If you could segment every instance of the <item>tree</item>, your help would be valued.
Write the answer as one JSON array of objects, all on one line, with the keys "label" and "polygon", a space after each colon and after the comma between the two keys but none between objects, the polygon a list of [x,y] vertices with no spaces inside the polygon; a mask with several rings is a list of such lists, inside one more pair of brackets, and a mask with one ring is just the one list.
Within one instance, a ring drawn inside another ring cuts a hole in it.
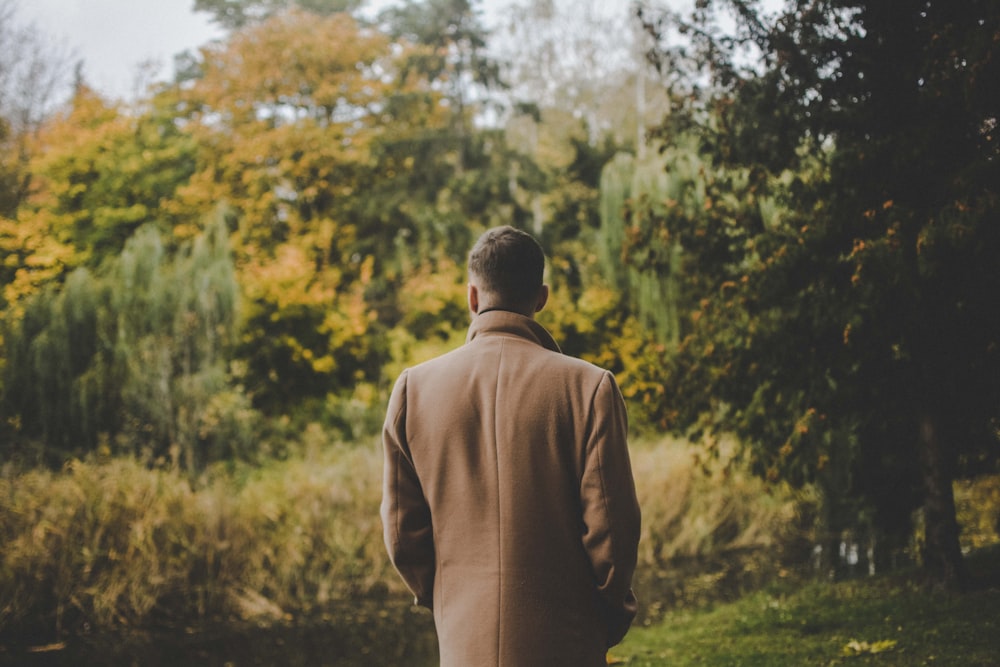
[{"label": "tree", "polygon": [[0,0],[0,217],[15,218],[17,208],[27,195],[30,183],[26,166],[30,156],[29,143],[45,117],[52,111],[61,87],[69,82],[69,55],[64,49],[47,39],[35,26],[23,24],[18,20],[16,3],[12,0]]},{"label": "tree", "polygon": [[708,166],[704,164],[695,147],[677,140],[668,155],[656,155],[640,161],[629,154],[620,153],[604,167],[601,180],[601,236],[602,264],[604,272],[632,306],[642,322],[654,333],[660,342],[676,344],[680,338],[680,313],[684,306],[679,293],[681,261],[678,237],[644,222],[642,216],[651,215],[660,221],[668,216],[697,218],[704,211],[706,199],[705,177]]},{"label": "tree", "polygon": [[[754,1],[699,2],[692,17],[643,15],[654,35],[673,28],[691,38],[681,47],[660,46],[656,53],[675,78],[676,103],[663,128],[667,139],[685,128],[698,127],[704,152],[722,166],[748,170],[746,187],[733,189],[745,205],[720,215],[714,208],[699,220],[651,219],[667,232],[681,234],[686,265],[706,276],[683,287],[701,300],[679,348],[666,359],[664,417],[677,428],[697,424],[738,432],[761,475],[798,481],[825,479],[842,499],[856,497],[874,509],[874,522],[889,532],[906,526],[910,510],[922,505],[925,525],[923,561],[928,573],[947,586],[961,587],[965,578],[951,487],[953,478],[997,470],[1000,388],[1000,310],[995,306],[1000,274],[995,258],[1000,252],[1000,88],[1000,15],[993,2],[920,0],[892,3],[831,0],[786,2],[780,12],[769,16]],[[764,195],[774,196],[784,210],[775,218],[759,214]],[[720,30],[720,15],[728,9],[737,17],[735,33]]]},{"label": "tree", "polygon": [[[125,452],[153,460],[170,458],[193,473],[210,461],[250,454],[255,415],[235,389],[226,362],[236,338],[240,296],[234,273],[225,225],[220,216],[201,234],[172,253],[153,224],[141,227],[126,243],[120,255],[106,260],[99,269],[77,268],[60,284],[52,283],[26,300],[21,317],[8,315],[4,323],[7,355],[0,406],[3,423],[19,437],[44,443],[49,460],[60,463],[64,457],[97,450]],[[15,453],[14,438],[7,438],[6,454]]]},{"label": "tree", "polygon": [[449,129],[459,147],[459,168],[465,168],[470,157],[466,155],[472,135],[472,122],[476,113],[480,112],[488,101],[491,91],[503,85],[500,76],[499,65],[486,51],[488,32],[482,23],[481,12],[471,0],[406,0],[402,5],[384,10],[380,17],[394,39],[407,41],[425,48],[412,51],[402,77],[417,76],[433,82],[434,86],[442,91],[451,111],[451,125]]},{"label": "tree", "polygon": [[[357,214],[363,203],[378,205],[372,185],[382,177],[374,152],[375,142],[410,121],[384,102],[396,88],[390,42],[383,34],[363,28],[346,13],[321,17],[292,9],[235,33],[226,41],[203,50],[202,76],[181,87],[179,104],[186,127],[199,143],[198,165],[189,185],[180,192],[174,207],[190,220],[220,200],[229,204],[237,271],[247,299],[246,326],[238,353],[248,370],[246,386],[258,407],[278,414],[378,378],[386,347],[374,305],[367,301],[378,251],[386,247],[372,236],[370,218]],[[376,239],[393,238],[389,229]],[[407,171],[402,158],[397,168]]]},{"label": "tree", "polygon": [[227,30],[236,31],[248,26],[263,22],[282,11],[294,8],[322,15],[353,11],[363,4],[363,0],[195,0],[193,10],[209,14],[214,22]]},{"label": "tree", "polygon": [[513,0],[503,10],[489,45],[502,64],[502,73],[511,86],[506,95],[515,101],[534,104],[543,111],[554,109],[570,114],[585,126],[589,143],[596,146],[609,134],[618,143],[639,150],[645,145],[645,127],[659,120],[663,91],[644,84],[651,69],[642,47],[647,39],[634,15],[624,3],[602,3],[595,0]]},{"label": "tree", "polygon": [[393,69],[397,77],[395,87],[385,101],[386,129],[373,144],[373,155],[377,161],[372,176],[371,197],[357,200],[359,208],[353,217],[367,222],[368,239],[382,243],[377,274],[389,277],[379,288],[384,293],[393,293],[414,267],[413,257],[447,268],[463,261],[477,229],[505,222],[525,226],[530,224],[530,212],[518,194],[513,172],[530,173],[532,160],[511,146],[502,130],[493,123],[498,102],[497,91],[503,88],[498,65],[485,48],[489,36],[476,3],[463,0],[433,0],[426,2],[406,2],[381,13],[377,24],[402,47]]},{"label": "tree", "polygon": [[95,268],[110,256],[117,254],[138,227],[151,221],[165,231],[172,230],[178,225],[167,204],[194,171],[195,147],[192,138],[175,124],[170,108],[153,104],[141,112],[131,113],[116,105],[111,105],[84,85],[80,85],[67,108],[47,120],[38,130],[30,144],[31,159],[25,164],[25,173],[32,175],[30,196],[21,202],[15,219],[0,220],[0,248],[6,256],[0,271],[0,285],[4,289],[0,305],[14,308],[19,301],[52,281],[59,281],[79,266]]}]

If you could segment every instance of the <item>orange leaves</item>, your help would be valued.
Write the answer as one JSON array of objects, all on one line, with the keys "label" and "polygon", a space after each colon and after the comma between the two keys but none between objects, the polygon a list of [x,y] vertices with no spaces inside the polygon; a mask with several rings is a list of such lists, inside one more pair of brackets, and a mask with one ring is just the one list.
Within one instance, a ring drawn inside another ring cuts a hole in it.
[{"label": "orange leaves", "polygon": [[863,264],[859,256],[869,248],[869,244],[864,239],[854,239],[852,250],[847,259],[855,260],[855,269],[850,279],[852,286],[856,286],[860,283]]},{"label": "orange leaves", "polygon": [[[874,220],[878,213],[877,209],[867,209],[863,214],[866,219],[870,220]],[[894,206],[894,200],[890,199],[882,203],[881,208],[884,212],[890,209]]]},{"label": "orange leaves", "polygon": [[791,434],[778,451],[778,453],[781,459],[787,459],[793,455],[800,446],[804,439],[811,433],[816,422],[821,422],[826,418],[814,408],[808,408],[799,418],[793,426]]},{"label": "orange leaves", "polygon": [[290,11],[235,35],[228,44],[203,49],[206,76],[195,86],[194,97],[202,99],[211,110],[232,120],[265,120],[275,125],[293,123],[308,118],[325,123],[351,123],[368,113],[368,106],[381,99],[386,85],[378,75],[376,63],[389,54],[388,39],[377,31],[362,31],[350,16],[343,14],[320,17],[306,12]]},{"label": "orange leaves", "polygon": [[108,103],[86,87],[80,87],[65,111],[52,117],[40,129],[30,148],[31,193],[18,212],[15,231],[0,241],[6,271],[14,275],[14,282],[4,281],[8,299],[21,299],[46,282],[57,278],[79,265],[92,265],[121,250],[125,241],[137,227],[157,216],[162,203],[189,173],[192,147],[171,124],[160,123],[153,110],[143,114],[129,114],[116,105]]},{"label": "orange leaves", "polygon": [[273,258],[259,260],[245,267],[243,282],[250,298],[267,300],[280,308],[286,308],[294,304],[324,307],[332,301],[339,283],[338,277],[334,274],[318,275],[306,249],[296,245],[284,244],[275,249]]},{"label": "orange leaves", "polygon": [[795,425],[794,430],[797,435],[804,435],[808,433],[810,429],[810,423],[814,418],[817,411],[813,408],[809,408],[806,413]]},{"label": "orange leaves", "polygon": [[0,257],[4,257],[0,265],[0,270],[5,274],[12,271],[13,277],[3,285],[3,300],[8,304],[8,308],[19,309],[21,300],[35,292],[38,288],[61,275],[67,266],[73,264],[74,250],[49,232],[51,216],[35,215],[16,220],[0,217]]}]

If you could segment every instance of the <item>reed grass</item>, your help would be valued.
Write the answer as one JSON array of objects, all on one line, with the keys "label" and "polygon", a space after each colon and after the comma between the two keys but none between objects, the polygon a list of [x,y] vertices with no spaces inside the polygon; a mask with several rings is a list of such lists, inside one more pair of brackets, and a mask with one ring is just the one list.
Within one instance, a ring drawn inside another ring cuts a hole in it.
[{"label": "reed grass", "polygon": [[0,479],[0,636],[41,636],[166,624],[181,627],[201,622],[235,620],[270,624],[317,612],[354,597],[403,593],[383,555],[378,515],[380,460],[374,444],[362,447],[332,446],[320,458],[306,457],[237,473],[217,471],[195,485],[180,472],[148,468],[128,458],[95,463],[75,461],[60,472],[33,470]]},{"label": "reed grass", "polygon": [[[248,622],[267,626],[328,613],[360,599],[408,599],[408,595],[385,557],[378,511],[381,489],[381,452],[376,438],[353,445],[332,444],[321,428],[308,427],[293,457],[257,467],[216,466],[194,482],[182,471],[150,468],[133,459],[74,461],[61,471],[31,470],[0,473],[0,640],[57,637],[75,633],[154,627],[196,628],[207,623]],[[655,586],[657,573],[683,571],[675,565],[685,559],[705,564],[730,552],[768,553],[788,537],[801,500],[788,493],[765,489],[759,481],[730,467],[702,473],[684,442],[649,441],[633,447],[633,464],[644,517],[639,569],[640,587]],[[705,591],[720,583],[710,572],[700,585]],[[648,592],[645,600],[666,598]],[[679,602],[691,594],[673,594]]]},{"label": "reed grass", "polygon": [[695,450],[686,442],[674,440],[642,442],[633,448],[632,456],[638,494],[644,520],[640,557],[642,563],[651,566],[678,559],[696,558],[728,551],[778,548],[799,535],[804,511],[815,503],[815,498],[807,491],[795,492],[784,485],[767,484],[725,458],[706,465],[699,463]]}]

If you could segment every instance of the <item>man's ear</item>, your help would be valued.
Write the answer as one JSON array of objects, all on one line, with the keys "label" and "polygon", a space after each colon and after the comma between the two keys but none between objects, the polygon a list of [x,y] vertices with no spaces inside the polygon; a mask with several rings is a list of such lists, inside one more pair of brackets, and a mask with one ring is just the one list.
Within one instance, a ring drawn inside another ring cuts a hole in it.
[{"label": "man's ear", "polygon": [[535,308],[535,312],[541,311],[545,306],[547,302],[549,294],[549,287],[547,284],[543,284],[540,290],[537,302]]},{"label": "man's ear", "polygon": [[469,309],[474,314],[478,314],[479,304],[479,296],[477,287],[469,282],[467,298]]}]

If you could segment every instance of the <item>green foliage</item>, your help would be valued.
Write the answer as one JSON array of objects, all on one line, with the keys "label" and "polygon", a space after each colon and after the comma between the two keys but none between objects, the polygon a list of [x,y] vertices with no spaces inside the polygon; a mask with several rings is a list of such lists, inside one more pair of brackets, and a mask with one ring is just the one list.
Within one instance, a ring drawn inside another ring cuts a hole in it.
[{"label": "green foliage", "polygon": [[106,423],[118,405],[104,390],[107,378],[99,371],[91,371],[91,365],[100,348],[98,319],[106,298],[103,288],[86,269],[79,269],[68,277],[63,291],[50,289],[38,295],[27,304],[20,322],[6,322],[11,330],[5,333],[7,361],[4,371],[3,415],[24,434],[43,438],[50,446],[59,449],[71,447],[76,442],[87,448],[95,447],[98,432],[110,426]]},{"label": "green foliage", "polygon": [[481,22],[481,11],[474,0],[406,0],[402,4],[384,10],[380,19],[389,25],[390,34],[394,37],[430,47],[411,60],[414,69],[427,79],[448,82],[452,88],[449,96],[459,104],[456,114],[461,121],[470,97],[470,84],[489,88],[501,85],[498,63],[488,56],[486,48],[488,33]]},{"label": "green foliage", "polygon": [[601,231],[603,268],[611,281],[627,295],[643,324],[655,332],[661,342],[675,344],[680,340],[682,299],[678,274],[682,270],[681,245],[665,226],[657,226],[656,219],[663,219],[667,214],[688,217],[697,216],[705,206],[704,167],[696,151],[678,140],[663,157],[657,156],[640,162],[626,154],[620,154],[605,166],[601,180]]},{"label": "green foliage", "polygon": [[[987,82],[996,65],[998,15],[989,3],[913,2],[886,7],[876,2],[787,2],[779,14],[767,18],[753,3],[703,2],[690,20],[672,22],[692,36],[691,50],[668,52],[691,92],[697,92],[694,62],[710,63],[713,88],[701,94],[679,95],[663,132],[672,143],[678,129],[695,127],[705,157],[744,179],[730,189],[739,205],[720,207],[720,191],[708,195],[713,206],[691,224],[667,216],[665,230],[681,237],[684,257],[701,272],[682,291],[699,297],[697,317],[677,356],[667,360],[665,414],[679,426],[704,425],[739,434],[763,476],[793,480],[819,479],[832,496],[847,501],[862,499],[873,507],[875,525],[887,531],[906,529],[909,513],[923,501],[929,517],[927,562],[951,583],[962,579],[950,482],[953,476],[993,471],[997,460],[998,322],[994,303],[1000,280],[994,257],[1000,249],[997,227],[997,95]],[[723,36],[721,14],[730,4],[739,10],[735,40]],[[762,202],[777,202],[780,215],[768,221]],[[747,66],[743,48],[755,53]]]},{"label": "green foliage", "polygon": [[476,3],[465,0],[440,0],[417,2],[409,1],[385,9],[379,16],[379,27],[401,47],[392,64],[396,80],[385,98],[384,130],[372,145],[373,166],[372,181],[365,186],[369,195],[355,199],[350,216],[360,222],[359,237],[367,240],[366,250],[384,262],[385,291],[399,285],[397,272],[411,269],[414,257],[433,263],[439,260],[462,261],[478,229],[505,223],[522,225],[528,214],[514,192],[517,177],[512,176],[527,160],[511,148],[504,133],[478,122],[485,113],[497,112],[494,92],[502,87],[497,64],[486,49],[488,34]]},{"label": "green foliage", "polygon": [[97,266],[106,256],[117,254],[136,229],[147,222],[156,222],[163,229],[169,229],[172,223],[163,206],[190,177],[195,169],[195,142],[174,123],[173,110],[152,104],[146,112],[135,116],[128,115],[125,110],[109,104],[87,88],[80,87],[67,113],[47,123],[39,139],[40,144],[31,166],[33,174],[42,184],[27,209],[20,213],[26,224],[45,224],[47,232],[74,249],[76,256],[72,265]]},{"label": "green foliage", "polygon": [[620,254],[625,245],[625,228],[623,222],[627,202],[631,193],[632,177],[635,171],[633,155],[625,153],[619,153],[606,164],[601,173],[600,203],[601,227],[601,252],[602,268],[612,284],[621,291],[627,288],[627,277],[625,267]]},{"label": "green foliage", "polygon": [[128,419],[118,437],[128,441],[127,452],[150,446],[152,456],[181,457],[187,470],[199,470],[207,461],[246,456],[253,439],[254,416],[245,397],[233,393],[226,366],[227,352],[235,341],[240,296],[229,248],[227,229],[221,217],[172,260],[165,257],[159,234],[152,228],[142,228],[124,249],[114,275],[112,310],[116,315],[116,335],[114,342],[118,357],[125,365],[121,404]]},{"label": "green foliage", "polygon": [[225,227],[221,218],[171,258],[154,227],[143,227],[126,243],[121,255],[96,273],[80,268],[70,275],[61,290],[51,288],[28,301],[22,319],[8,318],[7,351],[2,412],[20,436],[40,439],[66,453],[110,448],[157,457],[181,458],[190,471],[201,467],[208,460],[247,455],[253,436],[254,415],[244,396],[235,392],[226,368],[227,350],[233,346],[240,300]]}]

